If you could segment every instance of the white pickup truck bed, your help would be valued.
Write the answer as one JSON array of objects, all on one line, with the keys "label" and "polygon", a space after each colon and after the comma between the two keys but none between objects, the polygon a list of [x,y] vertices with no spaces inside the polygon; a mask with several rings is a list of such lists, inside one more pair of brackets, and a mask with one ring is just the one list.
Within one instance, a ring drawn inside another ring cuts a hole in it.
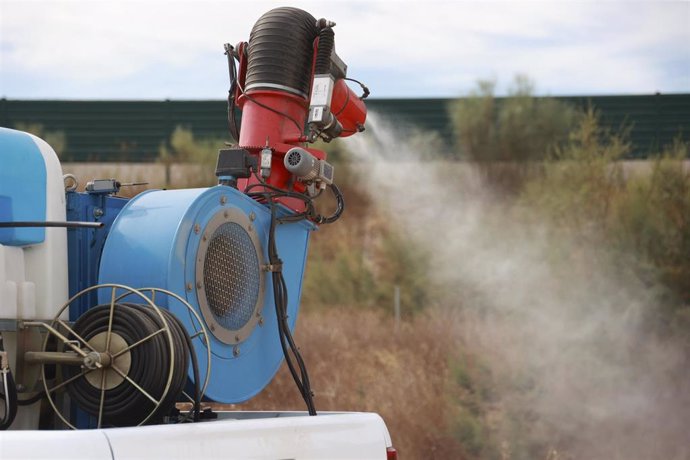
[{"label": "white pickup truck bed", "polygon": [[391,446],[391,438],[383,421],[378,414],[350,412],[344,413],[324,412],[313,418],[302,412],[234,412],[219,412],[218,420],[196,423],[71,431],[39,431],[33,430],[0,432],[0,456],[3,460],[16,459],[170,459],[212,459],[216,458],[243,459],[387,459],[387,451]]}]

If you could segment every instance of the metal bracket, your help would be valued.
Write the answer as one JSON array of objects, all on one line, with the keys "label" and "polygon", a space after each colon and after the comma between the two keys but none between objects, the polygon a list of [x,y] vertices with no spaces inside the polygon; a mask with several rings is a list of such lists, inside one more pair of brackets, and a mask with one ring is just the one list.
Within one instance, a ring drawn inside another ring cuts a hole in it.
[{"label": "metal bracket", "polygon": [[262,271],[267,272],[281,272],[283,266],[282,261],[281,263],[271,264],[266,264],[261,266]]}]

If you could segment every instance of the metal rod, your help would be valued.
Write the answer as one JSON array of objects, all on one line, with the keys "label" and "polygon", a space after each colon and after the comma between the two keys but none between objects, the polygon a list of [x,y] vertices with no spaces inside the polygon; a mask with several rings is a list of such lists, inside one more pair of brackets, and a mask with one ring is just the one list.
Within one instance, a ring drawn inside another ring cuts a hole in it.
[{"label": "metal rod", "polygon": [[113,360],[117,359],[120,356],[147,341],[159,334],[168,330],[166,328],[162,328],[141,339],[133,344],[126,347],[113,354],[112,357]]},{"label": "metal rod", "polygon": [[[83,357],[86,357],[88,353],[76,346],[67,338],[54,328],[46,323],[33,321],[29,321],[22,323],[26,326],[38,326],[43,327],[61,340],[65,344],[71,348],[77,353]],[[102,367],[100,363],[96,363],[97,369]]]},{"label": "metal rod", "polygon": [[48,394],[53,392],[65,386],[79,378],[93,371],[91,370],[93,369],[84,369],[82,372],[74,376],[73,376],[57,385],[49,389],[46,389],[46,393]]},{"label": "metal rod", "polygon": [[63,321],[59,319],[58,318],[57,323],[65,328],[68,332],[74,336],[88,348],[92,351],[97,351],[83,338],[78,334]]},{"label": "metal rod", "polygon": [[112,287],[112,292],[110,308],[109,313],[109,319],[107,332],[106,341],[105,352],[110,352],[110,346],[112,334],[113,319],[116,294],[116,287]]},{"label": "metal rod", "polygon": [[190,336],[190,339],[193,339],[199,336],[204,335],[205,337],[205,332],[202,330],[201,330]]},{"label": "metal rod", "polygon": [[157,400],[147,392],[138,384],[116,366],[112,364],[111,368],[122,377],[126,380],[157,406],[159,405],[161,401]]},{"label": "metal rod", "polygon": [[97,427],[99,429],[101,428],[103,412],[105,399],[105,390],[106,372],[102,370],[101,379],[101,386],[100,399],[98,416]]},{"label": "metal rod", "polygon": [[84,357],[80,356],[75,353],[65,352],[34,352],[31,351],[25,352],[24,357],[25,361],[29,363],[50,364],[57,364],[74,365],[76,366],[84,364]]},{"label": "metal rod", "polygon": [[14,222],[0,222],[0,228],[15,228],[38,227],[50,227],[73,228],[102,228],[105,224],[102,222],[87,222],[67,221],[63,222],[55,221],[18,221]]}]

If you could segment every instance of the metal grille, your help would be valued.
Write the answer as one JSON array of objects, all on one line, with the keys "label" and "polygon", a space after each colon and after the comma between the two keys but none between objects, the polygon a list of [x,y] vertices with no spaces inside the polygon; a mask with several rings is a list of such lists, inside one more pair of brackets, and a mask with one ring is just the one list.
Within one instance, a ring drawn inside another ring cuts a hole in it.
[{"label": "metal grille", "polygon": [[300,161],[301,157],[300,153],[296,152],[291,152],[288,156],[288,163],[293,166],[297,165]]},{"label": "metal grille", "polygon": [[252,317],[260,292],[260,266],[255,247],[249,235],[241,225],[230,221],[219,226],[212,235],[204,261],[203,274],[205,292],[209,307],[217,322],[225,328],[233,331],[240,330]]}]

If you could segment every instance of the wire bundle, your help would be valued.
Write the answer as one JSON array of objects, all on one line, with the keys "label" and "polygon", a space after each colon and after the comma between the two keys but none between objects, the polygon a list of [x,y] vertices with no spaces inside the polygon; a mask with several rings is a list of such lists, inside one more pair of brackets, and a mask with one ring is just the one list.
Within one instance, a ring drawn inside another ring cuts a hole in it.
[{"label": "wire bundle", "polygon": [[[251,197],[267,203],[273,208],[276,199],[281,198],[293,198],[302,201],[305,206],[305,211],[297,214],[277,218],[278,222],[283,223],[300,221],[305,219],[318,224],[329,224],[334,222],[339,219],[343,212],[345,207],[344,198],[339,188],[334,184],[327,185],[329,189],[333,194],[337,203],[335,211],[329,216],[320,215],[316,210],[313,200],[320,195],[311,196],[294,191],[284,190],[276,187],[265,182],[257,173],[253,174],[259,182],[248,185],[243,192]],[[252,190],[259,188],[263,189],[257,192]]]},{"label": "wire bundle", "polygon": [[[278,223],[293,222],[307,219],[318,224],[331,223],[337,220],[344,210],[344,198],[335,184],[329,185],[337,201],[337,209],[331,216],[322,216],[316,212],[313,202],[313,197],[292,191],[282,190],[266,183],[259,176],[255,175],[259,182],[248,186],[244,191],[248,196],[264,201],[270,206],[271,214],[271,221],[269,231],[268,251],[269,263],[272,268],[272,284],[281,345],[286,363],[298,389],[304,400],[310,415],[317,415],[307,370],[300,352],[294,341],[289,327],[287,311],[288,301],[288,292],[286,283],[282,273],[283,262],[279,257],[276,244],[275,231]],[[305,212],[280,218],[277,217],[277,205],[275,200],[279,198],[295,198],[304,202],[305,206]],[[262,191],[250,191],[258,187],[263,187]]]}]

